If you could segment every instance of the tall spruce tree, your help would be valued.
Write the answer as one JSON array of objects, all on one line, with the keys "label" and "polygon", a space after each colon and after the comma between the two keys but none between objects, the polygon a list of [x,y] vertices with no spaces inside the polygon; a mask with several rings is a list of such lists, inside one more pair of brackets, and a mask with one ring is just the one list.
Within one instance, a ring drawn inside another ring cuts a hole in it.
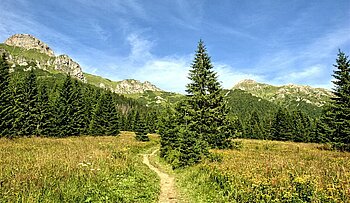
[{"label": "tall spruce tree", "polygon": [[275,115],[271,128],[271,138],[274,140],[279,140],[284,141],[291,140],[292,136],[292,123],[289,114],[285,109],[281,108],[279,108],[277,113]]},{"label": "tall spruce tree", "polygon": [[307,142],[311,141],[312,138],[310,137],[311,131],[311,122],[310,118],[301,111],[299,110],[295,111],[293,111],[291,117],[292,115],[292,141],[301,142]]},{"label": "tall spruce tree", "polygon": [[255,111],[253,111],[251,115],[247,125],[246,128],[245,132],[247,133],[246,138],[259,139],[264,139],[264,135],[263,128],[262,129],[260,118],[257,112]]},{"label": "tall spruce tree", "polygon": [[211,60],[202,41],[200,39],[194,60],[189,74],[189,78],[191,81],[187,86],[186,92],[188,93],[187,98],[186,112],[187,112],[190,119],[188,121],[188,129],[198,134],[200,138],[207,142],[211,148],[225,148],[229,146],[228,138],[230,137],[232,133],[230,127],[231,123],[228,117],[228,111],[221,85],[218,81],[217,76],[213,69],[213,65],[211,64]]},{"label": "tall spruce tree", "polygon": [[204,45],[200,40],[194,61],[190,70],[189,77],[191,81],[187,86],[186,92],[188,93],[185,100],[178,102],[174,108],[168,108],[161,117],[159,124],[159,131],[161,135],[161,146],[160,153],[174,168],[179,167],[183,167],[195,164],[201,160],[203,156],[208,156],[208,148],[225,148],[230,147],[230,142],[228,139],[233,135],[232,124],[228,117],[228,110],[220,83],[217,80],[217,76],[213,69],[211,62]]},{"label": "tall spruce tree", "polygon": [[115,101],[111,92],[109,90],[106,95],[105,112],[104,112],[106,115],[108,125],[107,126],[106,131],[106,135],[118,135],[120,131],[120,117],[116,107]]},{"label": "tall spruce tree", "polygon": [[91,134],[96,135],[118,135],[119,133],[119,129],[120,125],[119,122],[119,118],[115,103],[114,102],[112,97],[112,93],[108,91],[101,95],[99,100],[94,110],[90,126],[90,130]]},{"label": "tall spruce tree", "polygon": [[84,112],[82,113],[84,114],[83,118],[84,122],[83,127],[81,130],[81,134],[87,135],[87,134],[91,133],[90,125],[92,120],[94,116],[94,112],[97,104],[99,100],[100,90],[92,87],[93,86],[88,86],[84,88],[83,93]]},{"label": "tall spruce tree", "polygon": [[9,86],[10,81],[9,70],[9,66],[6,59],[6,54],[5,56],[4,52],[0,58],[0,137],[9,136],[13,133],[11,131],[12,127],[13,117],[12,111],[13,107],[12,107],[10,99],[11,97],[11,92]]},{"label": "tall spruce tree", "polygon": [[39,121],[39,111],[38,107],[39,103],[39,97],[37,83],[37,78],[33,68],[32,67],[24,82],[25,86],[24,97],[25,95],[24,102],[24,107],[25,119],[23,124],[22,122],[22,126],[24,134],[29,136],[33,135],[37,135],[37,128]]},{"label": "tall spruce tree", "polygon": [[70,75],[67,75],[59,93],[59,95],[56,101],[55,108],[55,128],[53,132],[55,136],[63,137],[70,136],[75,134],[75,130],[73,125],[74,121],[73,122],[74,118],[73,116],[75,111],[73,104],[74,97],[73,90],[73,84],[72,79]]},{"label": "tall spruce tree", "polygon": [[326,109],[325,112],[321,118],[322,124],[318,126],[323,129],[319,130],[324,134],[323,137],[328,137],[335,145],[337,147],[342,150],[350,151],[350,62],[347,56],[343,52],[339,51],[335,66],[336,70],[334,72],[333,77],[336,79],[333,82],[335,86],[333,90],[335,97],[332,98],[331,102]]},{"label": "tall spruce tree", "polygon": [[160,156],[166,159],[170,156],[173,151],[178,147],[179,141],[177,136],[176,135],[177,126],[180,124],[176,122],[177,117],[175,109],[169,105],[165,107],[160,116],[159,123],[159,133],[161,138],[160,141]]},{"label": "tall spruce tree", "polygon": [[22,136],[29,136],[36,135],[37,131],[37,127],[39,120],[39,111],[38,107],[39,103],[38,99],[38,92],[36,78],[33,68],[32,67],[28,74],[23,75],[19,74],[16,75],[17,79],[13,83],[13,97],[12,95],[13,101],[14,118],[13,125],[13,129],[17,135]]},{"label": "tall spruce tree", "polygon": [[38,118],[38,122],[36,130],[36,134],[42,136],[49,136],[53,126],[52,125],[53,120],[52,107],[50,104],[49,95],[48,96],[47,85],[43,85],[39,87],[39,100],[38,107],[39,113]]},{"label": "tall spruce tree", "polygon": [[73,85],[72,100],[72,104],[74,111],[72,117],[74,118],[72,121],[73,130],[72,135],[82,135],[86,127],[86,110],[84,109],[88,108],[87,104],[85,102],[84,104],[83,92],[82,88],[78,81],[79,80],[74,80]]},{"label": "tall spruce tree", "polygon": [[136,136],[136,140],[141,141],[149,141],[149,138],[147,134],[146,124],[143,118],[142,119],[138,111],[135,114],[135,120],[134,118],[135,126],[135,131],[134,129]]}]

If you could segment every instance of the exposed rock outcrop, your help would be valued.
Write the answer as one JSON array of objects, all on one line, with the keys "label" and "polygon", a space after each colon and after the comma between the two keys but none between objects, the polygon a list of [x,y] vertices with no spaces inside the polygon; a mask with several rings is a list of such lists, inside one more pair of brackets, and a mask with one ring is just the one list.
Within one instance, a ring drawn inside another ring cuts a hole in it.
[{"label": "exposed rock outcrop", "polygon": [[[31,35],[27,34],[15,34],[3,42],[8,46],[1,45],[0,49],[0,53],[7,52],[8,60],[11,65],[11,71],[15,71],[16,68],[21,67],[25,70],[29,70],[32,68],[37,68],[52,72],[58,71],[69,74],[74,77],[80,80],[97,86],[101,88],[108,89],[116,93],[123,94],[128,94],[143,93],[148,90],[153,91],[163,91],[147,81],[143,82],[143,83],[137,80],[130,79],[116,82],[103,78],[97,77],[99,82],[95,83],[92,75],[86,77],[90,77],[88,82],[85,76],[80,65],[67,55],[63,54],[64,55],[55,56],[54,51],[45,43]],[[18,47],[21,49],[14,49],[14,47]],[[34,51],[25,51],[27,50],[36,50]]]},{"label": "exposed rock outcrop", "polygon": [[55,69],[63,72],[68,73],[73,76],[85,82],[86,82],[86,80],[84,76],[81,68],[79,64],[71,59],[68,55],[60,55],[54,58],[56,59],[53,62]]},{"label": "exposed rock outcrop", "polygon": [[287,84],[289,85],[278,86],[268,85],[270,84],[259,83],[253,80],[244,80],[236,84],[232,89],[239,89],[244,90],[250,93],[255,96],[261,97],[270,101],[277,102],[278,104],[278,101],[293,100],[297,102],[303,102],[315,105],[319,107],[323,106],[329,99],[329,98],[333,96],[332,92],[326,89],[320,88],[314,88],[309,86],[303,85]]},{"label": "exposed rock outcrop", "polygon": [[10,47],[8,50],[2,49],[2,52],[6,52],[8,56],[8,61],[12,64],[12,68],[16,68],[18,66],[31,66],[48,71],[53,70],[57,70],[69,74],[74,77],[86,83],[86,80],[81,67],[78,63],[74,61],[67,55],[63,55],[55,56],[54,51],[45,43],[31,35],[27,34],[15,34],[7,39],[4,43],[9,46],[15,46],[27,50],[33,49],[38,51],[42,54],[28,54],[12,52]]},{"label": "exposed rock outcrop", "polygon": [[150,81],[141,82],[137,80],[129,79],[125,80],[124,80],[118,83],[116,86],[112,91],[116,93],[125,94],[142,93],[148,90],[153,91],[163,91],[157,87],[149,82]]},{"label": "exposed rock outcrop", "polygon": [[49,56],[54,57],[55,55],[53,50],[45,43],[41,41],[33,36],[29,34],[16,34],[10,37],[4,42],[6,45],[13,46],[21,47],[28,50],[31,49],[36,49],[40,51],[40,52],[48,55]]}]

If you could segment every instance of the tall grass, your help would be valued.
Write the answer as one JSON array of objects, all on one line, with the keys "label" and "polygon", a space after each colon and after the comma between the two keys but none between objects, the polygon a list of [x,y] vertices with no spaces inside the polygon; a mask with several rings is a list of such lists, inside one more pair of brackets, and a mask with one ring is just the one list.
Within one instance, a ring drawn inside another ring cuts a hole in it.
[{"label": "tall grass", "polygon": [[98,201],[111,202],[156,202],[159,192],[159,180],[156,174],[150,171],[141,161],[141,157],[137,154],[155,145],[154,137],[151,142],[146,143],[136,142],[133,134],[124,132],[119,137],[73,137],[60,139],[52,138],[20,138],[12,140],[6,139],[0,139],[0,202],[94,202]]},{"label": "tall grass", "polygon": [[320,150],[320,145],[299,143],[269,141],[249,140],[240,140],[243,144],[243,148],[235,150],[213,150],[217,157],[222,157],[196,166],[178,171],[177,175],[179,179],[179,183],[191,197],[193,202],[350,202],[350,153]]}]

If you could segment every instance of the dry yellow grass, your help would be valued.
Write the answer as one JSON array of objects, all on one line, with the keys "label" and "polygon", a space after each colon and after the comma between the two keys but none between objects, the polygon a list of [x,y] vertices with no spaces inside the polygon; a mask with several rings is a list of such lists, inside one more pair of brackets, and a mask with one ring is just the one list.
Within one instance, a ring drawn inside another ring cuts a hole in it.
[{"label": "dry yellow grass", "polygon": [[[189,191],[193,190],[194,197],[203,194],[203,199],[194,198],[198,202],[232,202],[236,201],[241,202],[269,202],[273,201],[296,202],[350,202],[350,153],[320,150],[320,144],[313,144],[256,140],[240,140],[243,144],[243,148],[239,150],[212,150],[216,154],[220,154],[223,158],[221,162],[207,162],[180,172],[186,175],[179,176],[183,185]],[[215,189],[217,192],[210,192]]]},{"label": "dry yellow grass", "polygon": [[0,191],[0,201],[23,201],[28,202],[45,201],[49,202],[56,201],[69,201],[73,202],[105,200],[106,201],[118,201],[133,202],[156,201],[157,195],[159,191],[158,180],[157,176],[141,163],[141,158],[137,155],[139,152],[155,145],[154,139],[150,142],[144,143],[135,141],[133,133],[123,132],[120,136],[116,137],[107,136],[95,137],[87,136],[83,137],[55,138],[20,138],[11,140],[7,139],[0,139],[0,182],[1,186]]}]

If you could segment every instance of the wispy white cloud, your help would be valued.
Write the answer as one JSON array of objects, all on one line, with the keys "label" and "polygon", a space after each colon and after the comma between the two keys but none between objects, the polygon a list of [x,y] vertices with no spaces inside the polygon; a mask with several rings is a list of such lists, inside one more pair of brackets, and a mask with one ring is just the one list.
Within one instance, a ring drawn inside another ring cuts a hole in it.
[{"label": "wispy white cloud", "polygon": [[320,83],[319,78],[322,77],[325,71],[324,70],[324,66],[320,64],[309,67],[305,68],[305,69],[292,72],[286,72],[282,75],[275,77],[272,82],[274,83],[281,84],[285,84],[287,80],[289,84],[290,83],[300,83],[306,80],[308,80],[311,82],[315,81],[316,79],[318,83],[319,81]]},{"label": "wispy white cloud", "polygon": [[223,88],[228,89],[232,88],[234,85],[241,81],[245,79],[251,79],[262,82],[264,81],[264,79],[262,75],[260,75],[249,73],[242,72],[235,68],[227,64],[221,63],[214,63],[214,69],[217,73],[218,75],[218,79],[222,84]]},{"label": "wispy white cloud", "polygon": [[334,63],[336,58],[337,50],[347,46],[350,42],[350,28],[345,27],[340,29],[329,32],[315,39],[308,44],[303,45],[303,48],[299,48],[298,50],[292,50],[287,47],[281,50],[277,50],[274,52],[266,53],[256,65],[252,72],[258,74],[264,74],[268,78],[270,82],[278,84],[292,83],[307,84],[315,86],[331,88],[330,80],[333,68],[332,63]]},{"label": "wispy white cloud", "polygon": [[106,29],[102,28],[100,24],[98,22],[94,21],[92,22],[90,22],[89,30],[90,30],[94,33],[95,33],[98,38],[104,41],[106,41],[111,35],[111,33],[107,32]]},{"label": "wispy white cloud", "polygon": [[258,38],[249,33],[247,30],[244,30],[240,28],[232,26],[233,25],[225,25],[220,22],[206,22],[204,23],[208,30],[209,30],[213,32],[224,34],[237,37],[240,38],[245,38],[250,40],[254,40],[254,41],[258,40]]},{"label": "wispy white cloud", "polygon": [[194,1],[180,0],[176,0],[173,9],[176,11],[170,15],[171,22],[172,22],[181,26],[182,27],[192,30],[199,30],[200,27],[203,21],[203,6],[204,2],[202,1]]},{"label": "wispy white cloud", "polygon": [[128,58],[130,62],[139,61],[144,61],[148,59],[152,58],[151,50],[153,46],[154,43],[149,40],[143,38],[138,35],[140,34],[132,33],[127,36],[127,40],[130,45],[131,50]]},{"label": "wispy white cloud", "polygon": [[[185,93],[186,85],[191,81],[188,79],[188,75],[191,65],[192,55],[189,55],[181,57],[175,56],[170,56],[163,58],[155,58],[150,60],[137,70],[131,77],[138,79],[142,81],[147,80],[160,87],[164,89],[164,90],[182,93]],[[259,81],[264,81],[262,76],[245,73],[235,70],[230,66],[226,64],[220,63],[214,63],[214,71],[217,72],[218,78],[224,89],[228,89],[232,88],[235,84],[242,80],[247,79],[253,79]]]},{"label": "wispy white cloud", "polygon": [[150,60],[141,67],[137,71],[132,74],[134,78],[144,81],[146,80],[151,82],[161,88],[168,91],[184,93],[185,86],[189,81],[187,77],[189,68],[189,62],[190,60],[186,57],[168,57],[164,58],[158,58]]}]

